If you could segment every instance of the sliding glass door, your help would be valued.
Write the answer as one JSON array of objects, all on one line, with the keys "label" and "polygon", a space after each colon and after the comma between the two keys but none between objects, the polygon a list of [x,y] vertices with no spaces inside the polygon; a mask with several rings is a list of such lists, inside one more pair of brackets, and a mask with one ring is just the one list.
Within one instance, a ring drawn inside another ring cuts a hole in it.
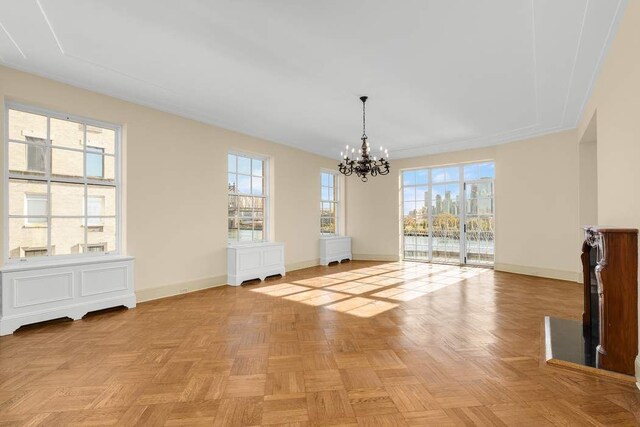
[{"label": "sliding glass door", "polygon": [[404,259],[449,263],[493,265],[494,253],[494,201],[493,197],[494,163],[486,163],[408,170],[402,172],[402,225],[403,255]]}]

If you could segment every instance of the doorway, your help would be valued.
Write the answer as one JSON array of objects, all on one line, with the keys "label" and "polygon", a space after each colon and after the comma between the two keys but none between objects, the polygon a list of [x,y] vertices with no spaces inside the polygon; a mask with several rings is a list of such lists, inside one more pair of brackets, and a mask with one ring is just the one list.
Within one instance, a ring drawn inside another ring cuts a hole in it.
[{"label": "doorway", "polygon": [[402,171],[402,218],[401,231],[403,259],[407,260],[457,264],[493,266],[495,255],[495,213],[494,190],[495,166],[493,162],[480,163],[407,170]]}]

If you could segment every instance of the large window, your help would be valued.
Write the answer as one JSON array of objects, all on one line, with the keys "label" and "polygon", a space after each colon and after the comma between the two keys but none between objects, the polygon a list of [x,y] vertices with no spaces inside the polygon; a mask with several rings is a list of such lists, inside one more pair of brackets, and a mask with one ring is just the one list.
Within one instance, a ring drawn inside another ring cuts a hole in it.
[{"label": "large window", "polygon": [[267,240],[265,224],[267,220],[266,215],[268,208],[267,179],[267,161],[263,158],[240,154],[230,153],[228,159],[228,242],[257,242]]},{"label": "large window", "polygon": [[333,235],[338,234],[338,214],[339,210],[338,187],[338,177],[336,173],[328,172],[321,172],[321,213],[320,226],[321,234],[326,235]]},{"label": "large window", "polygon": [[495,166],[493,162],[407,170],[402,172],[402,221],[403,259],[468,264],[493,265],[494,258],[494,190]]},{"label": "large window", "polygon": [[90,120],[75,118],[9,103],[6,110],[7,136],[5,147],[5,189],[8,200],[5,240],[6,256],[10,260],[24,258],[83,254],[91,252],[116,253],[119,247],[118,228],[119,183],[117,178],[119,127]]}]

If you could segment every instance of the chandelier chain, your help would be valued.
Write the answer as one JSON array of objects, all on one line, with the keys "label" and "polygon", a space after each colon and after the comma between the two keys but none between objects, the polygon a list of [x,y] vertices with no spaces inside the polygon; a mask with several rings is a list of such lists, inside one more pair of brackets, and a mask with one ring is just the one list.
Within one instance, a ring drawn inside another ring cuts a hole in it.
[{"label": "chandelier chain", "polygon": [[366,130],[366,100],[367,99],[363,100],[363,133],[362,138],[367,139]]}]

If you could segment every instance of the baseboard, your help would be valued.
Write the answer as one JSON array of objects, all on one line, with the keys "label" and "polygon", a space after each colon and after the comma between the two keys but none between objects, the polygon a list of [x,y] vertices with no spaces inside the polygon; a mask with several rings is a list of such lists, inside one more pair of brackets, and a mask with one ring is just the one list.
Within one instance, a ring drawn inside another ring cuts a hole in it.
[{"label": "baseboard", "polygon": [[316,259],[305,261],[287,264],[285,266],[285,270],[286,272],[307,268],[314,267],[320,265],[320,260],[321,259],[317,258]]},{"label": "baseboard", "polygon": [[138,290],[135,291],[138,302],[143,302],[192,292],[215,287],[226,285],[227,281],[227,275],[224,276],[220,276],[173,284]]},{"label": "baseboard", "polygon": [[494,271],[499,271],[534,276],[568,281],[577,282],[581,282],[581,273],[569,271],[549,269],[543,268],[508,264],[500,263],[496,263],[494,267]]},{"label": "baseboard", "polygon": [[[227,275],[203,279],[167,285],[144,289],[136,290],[135,294],[138,302],[142,302],[179,295],[192,292],[215,287],[227,285]],[[319,265],[319,257],[318,259],[288,264],[285,267],[286,272],[300,269],[312,267]]]},{"label": "baseboard", "polygon": [[353,260],[370,261],[384,261],[395,262],[400,260],[398,255],[392,255],[370,254],[359,254],[353,253]]},{"label": "baseboard", "polygon": [[640,354],[636,357],[635,362],[635,367],[636,381],[636,385],[640,390]]}]

